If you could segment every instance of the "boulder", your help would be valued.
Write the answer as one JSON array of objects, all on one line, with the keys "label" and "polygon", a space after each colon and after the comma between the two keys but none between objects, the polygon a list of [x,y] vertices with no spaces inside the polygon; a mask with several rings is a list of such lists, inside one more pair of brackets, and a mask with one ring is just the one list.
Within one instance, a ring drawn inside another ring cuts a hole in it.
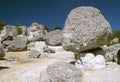
[{"label": "boulder", "polygon": [[81,6],[83,7],[78,7],[72,10],[68,16],[66,20],[65,25],[63,31],[63,44],[62,42],[64,49],[76,52],[79,52],[89,50],[100,47],[101,46],[107,43],[111,35],[111,33],[112,33],[110,24],[108,22],[97,8],[92,7],[88,6],[89,7]]},{"label": "boulder", "polygon": [[63,36],[62,30],[55,30],[50,32],[46,35],[45,40],[46,44],[53,46],[57,46],[62,44]]},{"label": "boulder", "polygon": [[45,39],[45,34],[46,36],[47,32],[44,28],[43,25],[36,23],[32,23],[30,27],[27,28],[27,32],[28,36],[27,35],[29,42],[42,41]]},{"label": "boulder", "polygon": [[119,43],[119,39],[117,38],[115,38],[109,42],[111,43],[109,44],[114,45]]},{"label": "boulder", "polygon": [[[117,62],[117,54],[120,48],[120,44],[111,45],[111,46],[103,46],[101,47],[103,52],[105,53],[104,56],[105,56],[106,61],[110,61],[110,60],[113,61],[114,60],[115,62]],[[112,60],[112,59],[114,59]],[[113,57],[113,58],[112,58]]]},{"label": "boulder", "polygon": [[82,60],[77,60],[75,64],[76,67],[82,69],[99,69],[105,67],[106,67],[105,59],[104,56],[100,55],[95,56],[93,53],[81,53],[80,55],[80,59]]},{"label": "boulder", "polygon": [[40,52],[37,50],[33,50],[29,52],[28,56],[31,58],[39,58],[40,56]]},{"label": "boulder", "polygon": [[[41,78],[40,76],[40,82],[80,82],[82,74],[80,70],[75,67],[74,65],[62,62],[57,62],[55,63],[54,63],[48,66],[46,73],[46,75],[43,71],[44,75],[43,73]],[[48,79],[45,79],[46,78]]]},{"label": "boulder", "polygon": [[0,42],[1,40],[1,39],[4,35],[5,37],[6,31],[6,30],[4,29],[0,31]]},{"label": "boulder", "polygon": [[1,59],[5,56],[5,52],[3,47],[1,43],[0,46],[0,59]]},{"label": "boulder", "polygon": [[45,53],[44,52],[47,47],[47,44],[46,46],[45,42],[42,41],[38,42],[36,40],[35,45],[35,50],[38,50],[40,53],[41,54],[40,57],[44,57],[45,55]]},{"label": "boulder", "polygon": [[20,38],[16,38],[18,37],[14,38],[10,45],[7,46],[7,49],[10,51],[23,51],[27,50],[27,44],[26,46],[27,42],[27,38],[26,37]]}]

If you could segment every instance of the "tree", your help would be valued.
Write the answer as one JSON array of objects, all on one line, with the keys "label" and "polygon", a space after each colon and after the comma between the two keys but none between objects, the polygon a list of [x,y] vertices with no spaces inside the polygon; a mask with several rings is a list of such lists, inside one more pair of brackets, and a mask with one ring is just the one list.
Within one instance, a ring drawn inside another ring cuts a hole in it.
[{"label": "tree", "polygon": [[2,27],[6,25],[5,24],[4,21],[0,20],[0,31],[4,28]]},{"label": "tree", "polygon": [[55,30],[61,30],[62,28],[58,25],[57,25],[52,29]]},{"label": "tree", "polygon": [[44,25],[44,29],[48,30],[46,31],[49,32],[49,28],[48,25]]}]

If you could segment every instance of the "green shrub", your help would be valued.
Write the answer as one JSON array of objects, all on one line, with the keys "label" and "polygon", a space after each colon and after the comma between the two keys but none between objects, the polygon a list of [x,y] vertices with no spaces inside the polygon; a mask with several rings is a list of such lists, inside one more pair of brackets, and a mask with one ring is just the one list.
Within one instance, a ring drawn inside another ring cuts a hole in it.
[{"label": "green shrub", "polygon": [[49,28],[48,25],[44,25],[44,29],[48,30],[46,31],[49,32]]},{"label": "green shrub", "polygon": [[18,34],[22,34],[22,28],[21,27],[17,27],[17,32]]},{"label": "green shrub", "polygon": [[61,30],[61,27],[58,25],[56,25],[53,30]]},{"label": "green shrub", "polygon": [[0,19],[0,31],[4,28],[2,27],[6,25],[5,24],[3,20],[2,22]]}]

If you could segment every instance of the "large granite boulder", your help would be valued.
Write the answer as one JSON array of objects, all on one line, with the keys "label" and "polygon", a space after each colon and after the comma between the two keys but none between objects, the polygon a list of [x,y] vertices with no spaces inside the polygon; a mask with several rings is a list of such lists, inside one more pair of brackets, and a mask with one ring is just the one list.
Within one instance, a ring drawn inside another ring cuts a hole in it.
[{"label": "large granite boulder", "polygon": [[27,32],[28,36],[28,40],[29,42],[42,41],[45,39],[45,34],[46,36],[47,32],[44,27],[43,25],[36,23],[32,23],[30,27],[28,27]]},{"label": "large granite boulder", "polygon": [[105,44],[106,44],[109,39],[109,37],[111,34],[112,33],[110,24],[108,22],[97,8],[92,7],[88,7],[82,6],[83,7],[79,7],[72,10],[68,16],[66,20],[64,29],[63,30],[63,45],[64,49],[68,50],[73,51],[79,52],[88,50],[96,48],[101,46]]},{"label": "large granite boulder", "polygon": [[82,74],[80,70],[75,67],[74,65],[62,62],[58,62],[54,63],[48,66],[46,73],[42,74],[41,73],[40,82],[80,82]]},{"label": "large granite boulder", "polygon": [[1,43],[0,46],[0,59],[1,59],[5,56],[5,52],[3,47]]},{"label": "large granite boulder", "polygon": [[53,46],[60,45],[62,44],[63,35],[62,30],[55,30],[50,32],[46,35],[45,40],[46,44]]}]

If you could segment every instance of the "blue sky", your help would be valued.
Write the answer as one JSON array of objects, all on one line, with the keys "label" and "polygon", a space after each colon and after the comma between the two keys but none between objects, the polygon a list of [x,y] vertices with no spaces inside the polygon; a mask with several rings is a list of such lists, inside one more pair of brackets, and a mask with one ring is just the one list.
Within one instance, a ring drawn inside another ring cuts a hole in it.
[{"label": "blue sky", "polygon": [[67,16],[72,9],[81,6],[92,6],[98,8],[109,22],[111,25],[113,31],[120,29],[120,0],[0,0],[0,20],[1,20],[5,21],[6,24],[12,25],[16,23],[20,23],[20,24],[29,26],[32,22],[37,22],[44,25],[47,25],[52,29],[54,26],[59,25],[62,27],[64,27],[64,23],[67,17]]}]

